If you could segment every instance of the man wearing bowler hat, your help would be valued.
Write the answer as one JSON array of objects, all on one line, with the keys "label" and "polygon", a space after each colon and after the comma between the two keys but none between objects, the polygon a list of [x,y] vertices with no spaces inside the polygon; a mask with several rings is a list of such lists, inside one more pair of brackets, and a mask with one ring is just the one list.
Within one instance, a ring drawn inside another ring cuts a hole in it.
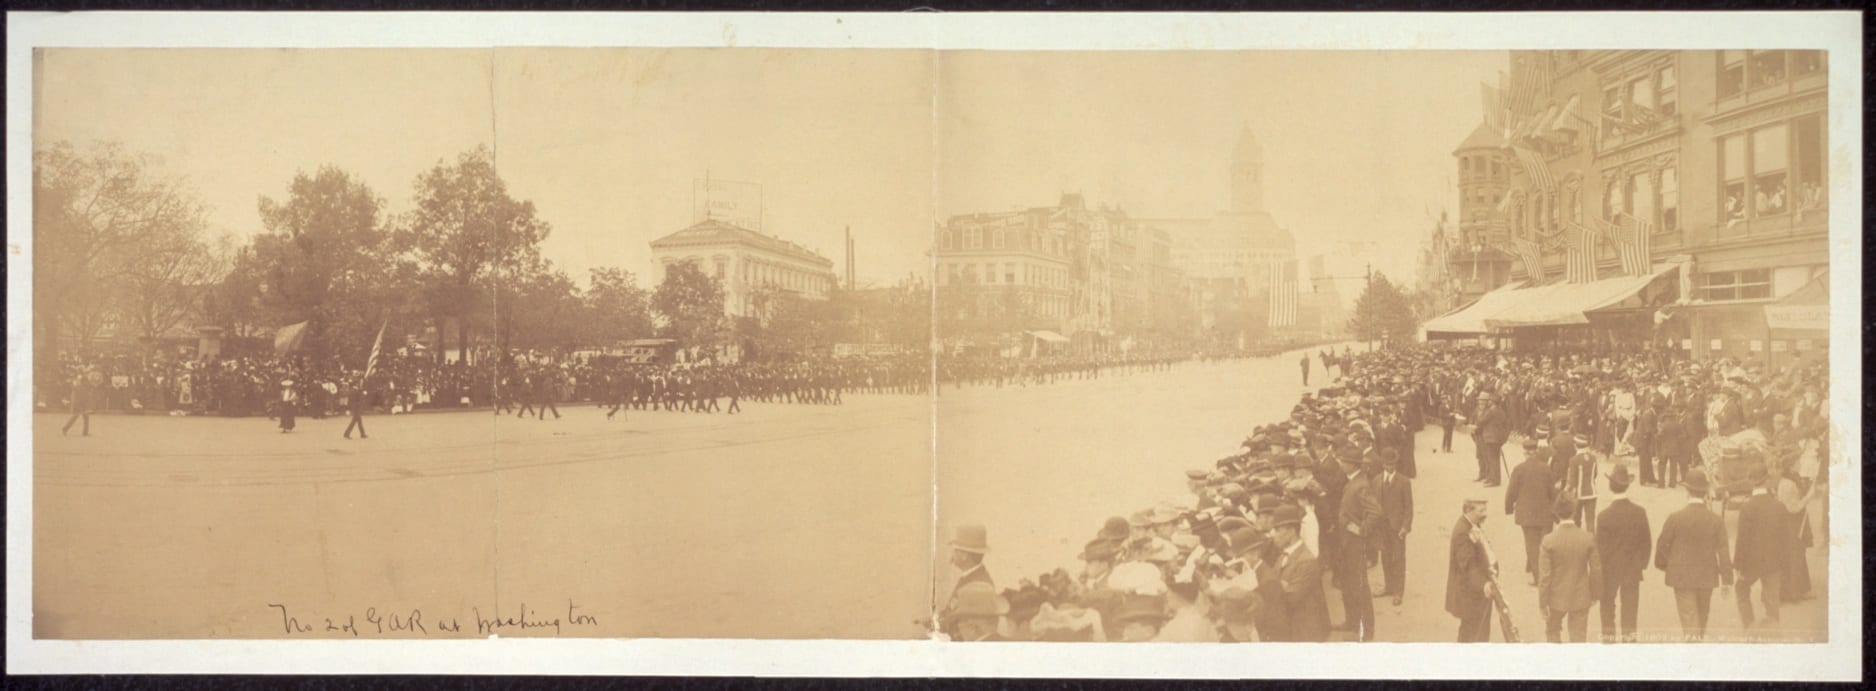
[{"label": "man wearing bowler hat", "polygon": [[1687,491],[1687,504],[1666,519],[1655,547],[1655,566],[1665,572],[1665,583],[1675,591],[1676,605],[1685,636],[1692,641],[1701,640],[1708,625],[1713,590],[1718,584],[1732,585],[1731,564],[1723,520],[1706,507],[1706,496],[1709,489],[1705,471],[1696,468],[1689,471],[1682,483]]},{"label": "man wearing bowler hat", "polygon": [[1457,643],[1488,642],[1490,637],[1493,589],[1493,578],[1497,569],[1482,537],[1476,535],[1487,515],[1485,498],[1472,498],[1464,501],[1460,519],[1451,532],[1449,544],[1449,572],[1445,604],[1446,611],[1460,620]]},{"label": "man wearing bowler hat", "polygon": [[1611,493],[1607,507],[1599,516],[1595,533],[1597,549],[1603,565],[1602,597],[1600,601],[1601,639],[1605,642],[1617,641],[1617,610],[1620,605],[1620,640],[1634,643],[1639,599],[1639,585],[1652,553],[1652,535],[1645,510],[1628,499],[1626,492],[1632,479],[1625,465],[1618,464],[1607,479]]},{"label": "man wearing bowler hat", "polygon": [[1587,637],[1587,617],[1589,606],[1599,600],[1602,574],[1600,559],[1593,536],[1577,525],[1574,519],[1580,510],[1575,499],[1568,494],[1558,497],[1553,510],[1560,523],[1544,539],[1541,546],[1538,591],[1539,603],[1546,616],[1546,639],[1551,642],[1562,642],[1562,630],[1567,621],[1570,642],[1584,642]]},{"label": "man wearing bowler hat", "polygon": [[1281,586],[1282,609],[1288,617],[1284,627],[1288,633],[1282,640],[1302,642],[1319,642],[1327,640],[1330,629],[1325,595],[1318,559],[1303,545],[1301,537],[1302,510],[1294,506],[1286,505],[1278,508],[1275,514],[1273,539],[1279,552],[1275,562]]},{"label": "man wearing bowler hat", "polygon": [[1360,458],[1352,454],[1345,458],[1343,470],[1347,476],[1338,505],[1337,524],[1337,574],[1346,617],[1344,627],[1352,629],[1358,642],[1373,640],[1375,623],[1372,599],[1367,573],[1369,545],[1375,544],[1383,528],[1382,511],[1366,473],[1361,469]]},{"label": "man wearing bowler hat", "polygon": [[1512,471],[1506,490],[1505,512],[1514,516],[1514,521],[1522,530],[1526,555],[1525,568],[1530,584],[1535,585],[1539,569],[1538,559],[1542,540],[1556,521],[1550,509],[1558,494],[1557,485],[1553,481],[1551,471],[1540,454],[1531,453],[1536,444],[1533,440],[1527,438],[1524,442],[1527,453],[1524,460]]},{"label": "man wearing bowler hat", "polygon": [[952,550],[950,561],[960,572],[952,593],[945,607],[938,616],[940,630],[956,639],[959,635],[956,626],[955,615],[958,604],[958,592],[970,584],[983,584],[989,586],[994,594],[994,580],[984,567],[983,560],[987,550],[987,530],[982,524],[965,524],[958,527],[954,539],[949,543]]}]

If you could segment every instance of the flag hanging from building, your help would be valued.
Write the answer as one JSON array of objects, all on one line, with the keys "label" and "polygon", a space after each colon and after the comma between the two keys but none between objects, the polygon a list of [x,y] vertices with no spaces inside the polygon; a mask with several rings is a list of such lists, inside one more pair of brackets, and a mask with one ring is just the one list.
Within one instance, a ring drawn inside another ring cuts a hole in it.
[{"label": "flag hanging from building", "polygon": [[1541,282],[1546,274],[1543,265],[1543,254],[1541,246],[1535,239],[1523,237],[1512,237],[1511,241],[1517,255],[1525,266],[1527,278],[1534,284]]},{"label": "flag hanging from building", "polygon": [[1538,190],[1548,192],[1554,189],[1554,181],[1542,156],[1530,149],[1514,145],[1511,148],[1519,163]]},{"label": "flag hanging from building", "polygon": [[1585,226],[1578,224],[1572,224],[1566,264],[1566,280],[1570,283],[1583,283],[1592,282],[1597,279],[1596,262],[1596,253],[1597,249],[1595,233]]},{"label": "flag hanging from building", "polygon": [[1480,83],[1482,103],[1481,101],[1484,124],[1494,130],[1503,131],[1507,124],[1505,116],[1506,105],[1503,91],[1488,84]]},{"label": "flag hanging from building", "polygon": [[274,349],[277,355],[297,351],[302,345],[309,322],[301,322],[283,327],[277,330],[274,343]]},{"label": "flag hanging from building", "polygon": [[1633,275],[1645,275],[1651,267],[1651,239],[1653,228],[1650,222],[1624,214],[1624,222],[1618,226],[1618,247],[1624,272]]},{"label": "flag hanging from building", "polygon": [[1298,301],[1296,267],[1293,262],[1283,262],[1281,268],[1275,267],[1271,270],[1270,303],[1267,326],[1271,328],[1295,327]]},{"label": "flag hanging from building", "polygon": [[374,369],[379,357],[386,327],[388,327],[388,317],[381,326],[369,355],[362,377],[368,379]]}]

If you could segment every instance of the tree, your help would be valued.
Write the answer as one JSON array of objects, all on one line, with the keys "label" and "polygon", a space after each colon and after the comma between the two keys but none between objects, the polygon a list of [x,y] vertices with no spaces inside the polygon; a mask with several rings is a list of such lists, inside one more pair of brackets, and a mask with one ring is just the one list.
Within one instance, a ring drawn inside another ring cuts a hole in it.
[{"label": "tree", "polygon": [[497,328],[498,348],[504,352],[514,349],[551,350],[577,344],[589,319],[577,287],[570,277],[543,260],[534,266],[521,268],[512,279],[503,281],[496,290],[494,317]]},{"label": "tree", "polygon": [[182,323],[192,315],[201,313],[207,295],[227,272],[234,254],[233,238],[224,237],[212,245],[194,237],[173,237],[157,247],[127,273],[120,308],[145,339],[153,340]]},{"label": "tree", "polygon": [[439,336],[438,358],[445,349],[443,334],[448,317],[456,318],[458,343],[466,354],[471,318],[485,318],[493,285],[525,275],[526,270],[539,265],[539,243],[549,235],[550,225],[537,218],[533,203],[512,199],[495,169],[491,152],[484,146],[460,155],[454,165],[439,161],[435,167],[419,175],[414,185],[414,209],[405,216],[397,233],[397,245],[415,261],[424,307],[433,317]]},{"label": "tree", "polygon": [[[178,180],[162,177],[153,158],[127,151],[116,143],[94,144],[84,149],[62,142],[34,151],[34,302],[37,360],[46,363],[57,363],[66,337],[75,338],[82,352],[111,319],[137,324],[138,281],[157,280],[167,275],[200,278],[192,271],[172,271],[188,265],[187,255],[201,251],[206,214]],[[167,291],[147,301],[149,326],[168,323],[179,294]]]},{"label": "tree", "polygon": [[669,264],[663,281],[654,292],[651,299],[652,308],[662,320],[660,329],[664,336],[675,339],[681,349],[717,344],[724,327],[724,297],[721,285],[690,262]]},{"label": "tree", "polygon": [[1411,304],[1406,296],[1380,272],[1375,272],[1357,301],[1349,323],[1349,329],[1356,338],[1365,341],[1379,341],[1385,344],[1411,342],[1417,324]]},{"label": "tree", "polygon": [[588,286],[582,298],[586,309],[584,341],[594,345],[613,345],[627,340],[644,337],[653,333],[654,327],[650,311],[650,297],[647,291],[637,285],[636,277],[632,272],[615,267],[603,267],[590,270]]},{"label": "tree", "polygon": [[259,279],[261,319],[275,326],[308,321],[307,350],[317,355],[361,351],[375,336],[385,309],[402,293],[394,290],[388,231],[380,214],[384,203],[362,182],[336,167],[323,166],[315,174],[297,173],[290,184],[284,201],[262,196],[258,209],[265,231],[253,239],[251,270],[257,273],[237,280]]}]

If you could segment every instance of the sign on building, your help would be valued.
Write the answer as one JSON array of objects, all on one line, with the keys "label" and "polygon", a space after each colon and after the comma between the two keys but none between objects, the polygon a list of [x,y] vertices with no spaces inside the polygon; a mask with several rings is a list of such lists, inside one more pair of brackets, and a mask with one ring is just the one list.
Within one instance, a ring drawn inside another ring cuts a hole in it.
[{"label": "sign on building", "polygon": [[749,230],[760,231],[763,217],[761,186],[753,183],[704,178],[693,180],[693,223],[714,219]]}]

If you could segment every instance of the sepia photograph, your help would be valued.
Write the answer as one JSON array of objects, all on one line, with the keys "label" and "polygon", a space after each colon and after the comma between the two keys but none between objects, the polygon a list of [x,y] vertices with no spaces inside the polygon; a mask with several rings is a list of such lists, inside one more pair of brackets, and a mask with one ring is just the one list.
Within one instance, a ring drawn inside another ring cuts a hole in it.
[{"label": "sepia photograph", "polygon": [[[9,491],[9,638],[45,645],[242,641],[294,650],[345,640],[420,656],[426,641],[690,641],[750,674],[789,645],[854,641],[847,663],[950,676],[1104,655],[1114,666],[1235,643],[1289,643],[1332,670],[1361,643],[1421,644],[1459,660],[1479,642],[1516,657],[1528,642],[1635,664],[1764,650],[1809,650],[1819,674],[1856,655],[1860,504],[1858,285],[1858,54],[1833,37],[1689,46],[1690,40],[1361,43],[1119,50],[982,37],[820,46],[742,39],[728,22],[709,40],[456,41],[439,45],[36,42],[25,48],[28,103],[10,103],[9,288]],[[884,25],[969,27],[986,16],[871,24],[825,16],[848,40]],[[1632,678],[1697,674],[1664,662]]]}]

